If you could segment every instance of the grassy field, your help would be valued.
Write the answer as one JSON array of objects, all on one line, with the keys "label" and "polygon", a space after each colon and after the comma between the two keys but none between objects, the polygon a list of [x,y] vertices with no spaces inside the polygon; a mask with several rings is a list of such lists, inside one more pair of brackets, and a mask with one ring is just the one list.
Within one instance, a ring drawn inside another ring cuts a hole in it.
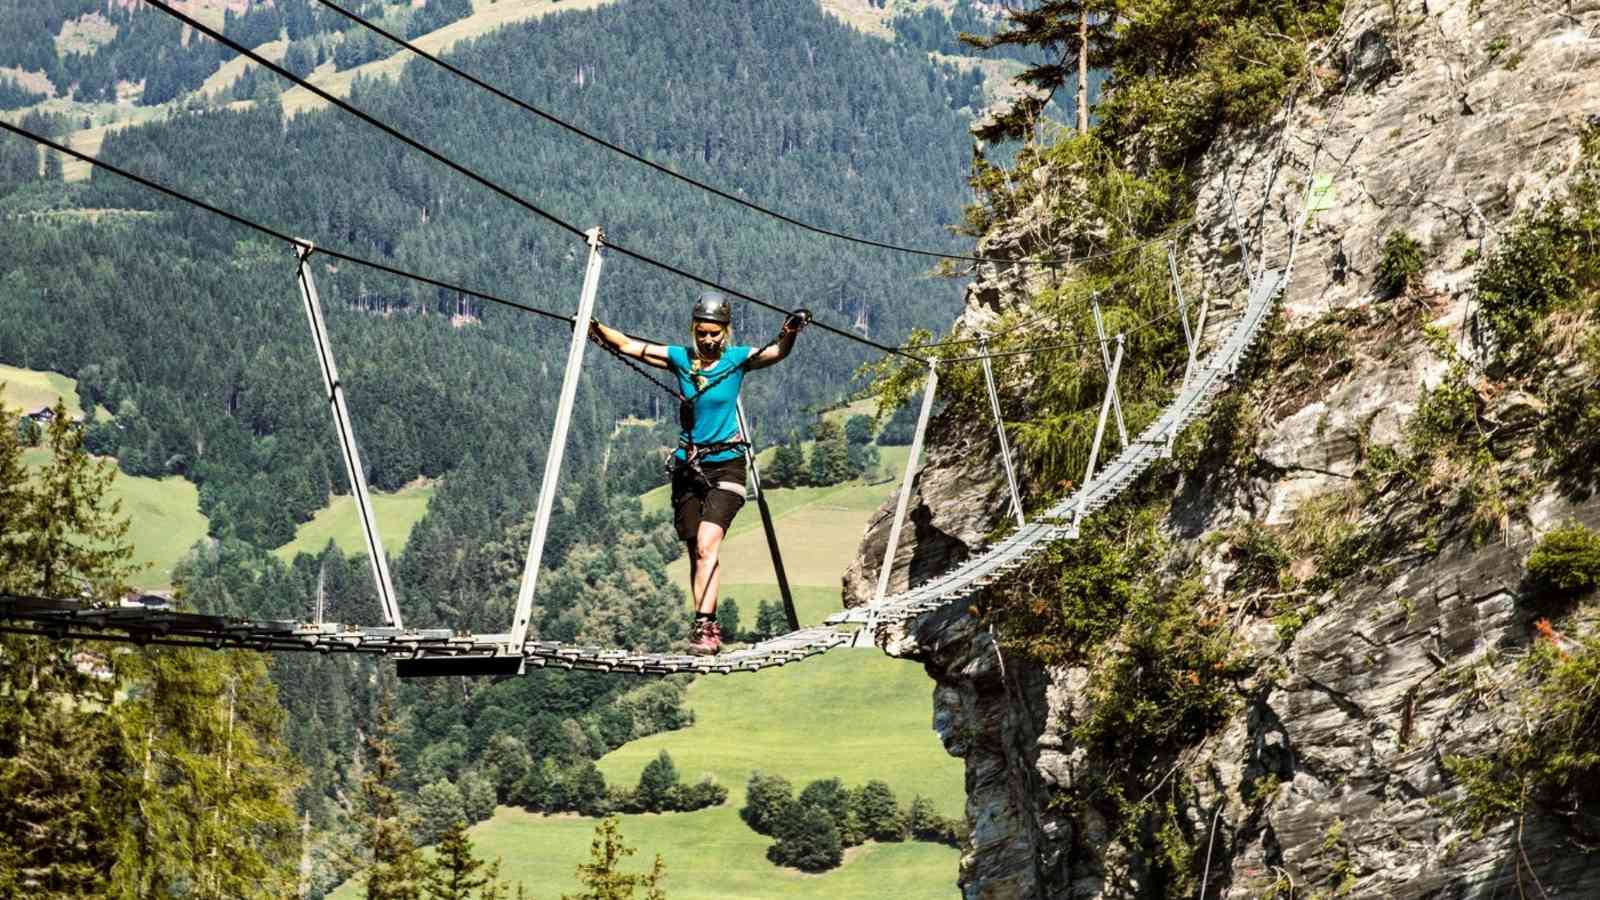
[{"label": "grassy field", "polygon": [[[675,900],[730,898],[946,898],[953,895],[959,852],[947,847],[920,843],[869,845],[854,849],[840,868],[818,876],[774,867],[764,856],[770,840],[750,830],[738,816],[749,774],[757,769],[782,774],[798,788],[817,778],[838,777],[851,786],[877,778],[890,784],[902,805],[918,794],[929,797],[945,815],[960,815],[963,804],[962,763],[946,755],[930,729],[930,684],[919,665],[886,658],[876,650],[838,650],[796,665],[754,674],[701,678],[688,689],[697,722],[690,728],[629,743],[598,763],[610,783],[633,785],[644,765],[666,749],[687,781],[710,774],[730,789],[730,800],[720,807],[689,813],[622,816],[621,829],[630,844],[641,849],[631,868],[642,869],[657,852],[667,861],[667,895]],[[492,819],[472,828],[471,835],[481,857],[504,859],[504,876],[523,883],[533,896],[545,898],[576,890],[574,867],[585,859],[595,820],[572,816],[542,816],[502,807]],[[348,884],[334,897],[351,899],[359,893]]]},{"label": "grassy field", "polygon": [[[446,27],[417,38],[412,43],[432,53],[442,53],[464,40],[479,37],[498,28],[555,12],[596,8],[616,0],[473,0],[475,13]],[[70,133],[65,140],[73,149],[96,156],[108,134],[163,118],[167,113],[167,106],[80,104],[62,99],[39,104],[40,110],[94,115],[97,125]],[[412,55],[403,49],[387,57],[346,71],[337,71],[330,62],[311,74],[312,83],[336,96],[347,97],[357,77],[397,78]],[[240,57],[227,62],[202,85],[196,95],[214,97],[232,85],[246,69],[256,64]],[[295,87],[284,92],[281,99],[285,117],[328,105],[305,88]],[[221,28],[224,4],[207,2],[191,5],[190,11],[209,25]],[[66,181],[83,181],[89,177],[91,166],[69,158],[63,162]],[[281,39],[253,49],[269,60],[280,61],[288,46]],[[239,101],[228,105],[233,109],[248,105],[249,101]]]},{"label": "grassy field", "polygon": [[132,520],[129,535],[135,549],[135,563],[148,566],[131,580],[135,587],[150,590],[171,589],[173,569],[194,544],[207,536],[208,520],[199,510],[198,490],[194,484],[178,476],[156,479],[118,474],[111,494],[122,501],[122,512]]},{"label": "grassy field", "polygon": [[[300,552],[313,554],[320,553],[330,539],[348,555],[366,553],[366,545],[354,499],[348,495],[337,497],[314,516],[312,520],[299,526],[292,542],[275,549],[273,553],[286,562],[292,561]],[[386,554],[392,558],[402,551],[411,531],[424,515],[436,488],[433,483],[417,483],[393,493],[373,492],[373,507]]]},{"label": "grassy field", "polygon": [[64,401],[69,416],[81,416],[83,412],[79,399],[75,380],[59,373],[38,371],[0,365],[0,402],[17,412],[30,413],[42,407],[53,406],[59,399]]},{"label": "grassy field", "polygon": [[[856,480],[827,488],[793,488],[768,491],[767,496],[790,584],[832,588],[835,608],[842,574],[859,549],[860,540],[876,509],[898,489],[898,480],[869,485]],[[722,556],[724,593],[738,598],[739,585],[776,582],[757,504],[750,502],[739,514],[724,543]],[[903,470],[910,448],[884,447],[880,449],[882,465],[899,473]],[[649,493],[642,499],[647,508],[665,509],[670,495],[664,486]],[[669,575],[680,583],[687,583],[688,557],[681,557],[669,566]]]},{"label": "grassy field", "polygon": [[[419,48],[435,54],[443,53],[461,41],[481,36],[504,26],[554,13],[572,10],[586,10],[609,4],[616,0],[474,0],[474,14],[412,41]],[[344,71],[334,71],[331,65],[318,70],[311,78],[312,83],[337,97],[347,97],[356,78],[396,78],[414,57],[410,52],[403,49],[391,56]],[[283,114],[291,116],[303,111],[325,107],[327,103],[304,88],[295,87],[282,94]]]},{"label": "grassy field", "polygon": [[[197,487],[178,475],[160,479],[131,476],[118,472],[110,492],[111,499],[121,502],[121,513],[130,520],[129,539],[134,548],[134,562],[141,570],[129,580],[133,587],[144,590],[167,590],[171,588],[173,569],[193,545],[206,537],[209,522],[199,511]],[[49,457],[47,449],[35,448],[24,452],[24,463],[32,469],[44,465]]]}]

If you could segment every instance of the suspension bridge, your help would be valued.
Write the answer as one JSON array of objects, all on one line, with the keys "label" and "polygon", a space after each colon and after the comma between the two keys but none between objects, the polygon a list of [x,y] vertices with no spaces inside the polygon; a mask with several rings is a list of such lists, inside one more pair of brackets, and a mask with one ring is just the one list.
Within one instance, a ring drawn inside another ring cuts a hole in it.
[{"label": "suspension bridge", "polygon": [[[1166,408],[1138,434],[1129,434],[1118,387],[1126,349],[1125,334],[1108,334],[1098,307],[1093,308],[1094,338],[1107,379],[1084,476],[1075,491],[1030,521],[1025,518],[991,365],[994,357],[1056,348],[991,353],[981,337],[976,355],[944,360],[867,340],[847,329],[816,323],[832,333],[908,359],[927,368],[919,415],[872,601],[802,629],[784,588],[789,633],[711,657],[568,644],[529,638],[529,624],[579,379],[607,252],[619,253],[779,312],[785,309],[608,241],[600,228],[581,230],[281,68],[157,0],[147,0],[160,9],[577,236],[587,243],[588,255],[578,307],[571,315],[542,310],[312,243],[212,205],[2,121],[6,130],[282,241],[295,256],[295,277],[367,547],[367,560],[385,623],[378,625],[282,620],[253,620],[137,605],[109,606],[87,600],[0,593],[0,631],[53,638],[277,652],[356,653],[392,658],[403,676],[458,675],[515,675],[546,667],[646,675],[741,672],[785,665],[838,648],[882,640],[893,625],[967,601],[1057,541],[1075,539],[1082,521],[1114,500],[1160,459],[1170,456],[1176,436],[1208,411],[1263,333],[1290,273],[1306,213],[1302,211],[1279,267],[1269,267],[1265,252],[1253,256],[1234,216],[1246,276],[1245,301],[1232,323],[1207,323],[1209,302],[1192,305],[1184,295],[1175,249],[1167,245],[1173,312],[1147,321],[1141,328],[1176,319],[1188,354],[1183,374]],[[569,323],[572,330],[532,532],[512,620],[504,633],[463,633],[447,628],[408,628],[390,575],[311,263],[319,253]],[[1005,540],[976,549],[963,563],[923,583],[889,592],[939,382],[939,367],[959,362],[981,363],[1016,526]],[[1080,260],[1014,260],[938,253],[862,239],[796,223],[827,235],[896,250],[974,262],[1057,265]],[[394,38],[415,52],[542,116],[548,115]],[[785,584],[773,526],[762,501],[762,512],[781,586]],[[748,453],[754,495],[762,500],[759,470]],[[728,197],[786,221],[789,217]]]}]

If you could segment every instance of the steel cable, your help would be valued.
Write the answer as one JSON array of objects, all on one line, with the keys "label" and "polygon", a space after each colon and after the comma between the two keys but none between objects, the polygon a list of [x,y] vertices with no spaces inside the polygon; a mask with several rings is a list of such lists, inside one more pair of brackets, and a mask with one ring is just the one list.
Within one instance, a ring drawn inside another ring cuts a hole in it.
[{"label": "steel cable", "polygon": [[[0,120],[0,128],[28,139],[95,167],[105,170],[167,196],[263,234],[291,244],[304,244],[308,241],[216,206],[140,175],[103,161],[46,137]],[[316,246],[315,252],[332,258],[511,308],[571,324],[574,318],[443,281],[334,249]]]},{"label": "steel cable", "polygon": [[[536,205],[519,195],[398,130],[370,114],[337,97],[188,15],[175,9],[165,0],[147,0],[150,5],[293,83],[306,89],[319,98],[365,122],[573,235],[588,240],[585,231]],[[787,314],[791,311],[612,242],[604,241],[605,246],[641,262],[777,312]],[[814,326],[881,351],[927,362],[919,357],[818,321],[812,321]]]},{"label": "steel cable", "polygon": [[872,247],[919,256],[965,262],[1036,266],[1054,268],[1094,259],[1115,256],[1138,249],[1138,245],[1081,257],[1032,260],[966,255],[916,248],[857,236],[815,225],[763,206],[691,177],[644,157],[541,109],[413,44],[365,18],[328,0],[317,0],[321,5],[379,35],[419,57],[519,108],[578,136],[686,184],[801,229],[824,236]]}]

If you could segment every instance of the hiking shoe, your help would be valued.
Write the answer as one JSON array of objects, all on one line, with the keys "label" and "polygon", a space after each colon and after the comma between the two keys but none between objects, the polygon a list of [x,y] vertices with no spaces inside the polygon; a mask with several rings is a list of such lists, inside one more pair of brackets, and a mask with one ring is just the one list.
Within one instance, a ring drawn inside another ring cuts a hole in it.
[{"label": "hiking shoe", "polygon": [[688,649],[691,654],[703,656],[715,655],[720,652],[721,638],[719,625],[715,620],[697,623],[694,627]]}]

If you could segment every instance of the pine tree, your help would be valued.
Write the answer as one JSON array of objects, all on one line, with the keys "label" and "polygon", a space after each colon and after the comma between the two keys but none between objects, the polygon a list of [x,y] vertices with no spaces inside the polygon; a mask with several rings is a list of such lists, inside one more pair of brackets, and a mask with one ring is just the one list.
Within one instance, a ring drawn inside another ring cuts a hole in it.
[{"label": "pine tree", "polygon": [[1037,122],[1056,91],[1070,79],[1076,82],[1077,131],[1085,135],[1089,130],[1088,70],[1106,67],[1111,61],[1113,31],[1120,6],[1119,0],[1045,0],[1039,4],[1006,8],[1005,13],[1012,23],[989,36],[962,34],[963,42],[985,49],[1001,46],[1035,46],[1047,48],[1050,61],[1031,66],[1018,75],[1016,80],[1037,89],[1037,93],[1022,96],[1013,101],[1011,107],[973,133],[982,140],[991,142],[1030,137]]},{"label": "pine tree", "polygon": [[725,598],[719,604],[715,614],[717,622],[721,629],[722,639],[730,642],[738,640],[740,624],[740,612],[737,602],[732,598]]},{"label": "pine tree", "polygon": [[825,486],[838,484],[851,479],[855,474],[851,467],[848,446],[842,429],[833,421],[824,419],[818,422],[814,433],[815,441],[812,451],[809,469],[809,483],[816,486]]},{"label": "pine tree", "polygon": [[445,828],[438,842],[433,870],[427,876],[428,900],[469,900],[471,892],[488,886],[492,879],[487,875],[481,876],[475,875],[485,865],[473,856],[473,844],[468,836],[466,822],[458,817]]},{"label": "pine tree", "polygon": [[303,777],[280,737],[284,716],[262,658],[254,653],[184,649],[147,649],[116,656],[119,674],[138,689],[114,708],[125,757],[131,761],[126,802],[135,811],[115,855],[114,890],[125,896],[168,896],[188,891],[202,897],[275,898],[294,894],[298,875],[295,869],[300,837],[293,807],[293,792]]},{"label": "pine tree", "polygon": [[[129,524],[109,492],[117,470],[109,463],[92,461],[84,450],[82,431],[70,423],[64,405],[58,400],[47,434],[51,457],[47,465],[37,471],[29,488],[15,481],[9,499],[15,504],[5,523],[5,541],[0,544],[0,585],[19,593],[48,597],[71,597],[87,595],[108,600],[118,598],[126,590],[126,579],[133,573],[131,544],[126,541]],[[7,427],[7,443],[15,445],[15,429]],[[0,419],[11,421],[11,414],[0,411]]]},{"label": "pine tree", "polygon": [[897,841],[902,839],[904,829],[893,792],[889,785],[880,780],[871,780],[860,790],[852,793],[852,804],[858,821],[865,837],[878,841]]},{"label": "pine tree", "polygon": [[462,792],[455,784],[441,778],[425,785],[418,791],[417,800],[419,822],[417,830],[417,841],[422,844],[433,844],[440,840],[450,829],[457,820],[465,818],[465,810]]},{"label": "pine tree", "polygon": [[763,600],[759,602],[754,628],[758,634],[764,636],[770,636],[780,634],[786,630],[787,622],[784,612],[779,604]]},{"label": "pine tree", "polygon": [[778,818],[787,804],[792,802],[792,788],[789,782],[780,776],[770,775],[758,771],[753,773],[747,785],[746,804],[740,811],[740,816],[750,828],[759,834],[773,835]]},{"label": "pine tree", "polygon": [[843,848],[840,835],[833,818],[825,808],[795,801],[786,804],[775,825],[775,835],[778,839],[768,850],[768,856],[773,862],[811,872],[823,871],[839,865],[842,860]]},{"label": "pine tree", "polygon": [[642,771],[636,790],[636,797],[640,807],[647,811],[656,812],[668,811],[674,808],[680,779],[674,763],[666,750],[661,750],[656,759],[647,764]]},{"label": "pine tree", "polygon": [[801,806],[823,809],[833,820],[839,839],[844,846],[853,846],[859,844],[863,838],[862,828],[856,816],[851,794],[838,778],[814,780],[804,788],[796,799]]},{"label": "pine tree", "polygon": [[852,445],[867,444],[872,441],[876,427],[873,417],[865,414],[859,414],[850,417],[846,423],[845,431],[847,442]]},{"label": "pine tree", "polygon": [[797,487],[806,484],[806,473],[805,454],[797,435],[791,433],[787,442],[779,446],[775,451],[770,472],[766,473],[768,479],[775,487]]},{"label": "pine tree", "polygon": [[[0,896],[71,897],[94,895],[106,889],[126,812],[119,773],[127,768],[111,714],[118,682],[106,676],[107,658],[70,642],[28,637],[0,636],[0,793],[7,810],[0,818]],[[0,405],[0,552],[0,589],[27,595],[87,597],[106,601],[121,595],[131,552],[125,541],[127,525],[108,496],[115,470],[91,462],[83,451],[79,432],[70,426],[61,403],[47,433],[51,458],[30,476],[23,465],[12,412]]]},{"label": "pine tree", "polygon": [[627,846],[619,829],[617,816],[608,816],[596,827],[591,846],[590,861],[577,866],[578,880],[585,890],[575,895],[563,895],[562,900],[632,900],[638,887],[646,889],[645,900],[666,900],[661,883],[665,876],[665,864],[658,854],[648,874],[625,873],[620,870],[621,861],[637,852],[634,848]]},{"label": "pine tree", "polygon": [[371,862],[366,875],[365,900],[421,900],[428,867],[412,838],[415,817],[404,808],[394,786],[400,773],[400,765],[394,754],[393,742],[399,730],[393,718],[393,700],[388,687],[384,686],[378,702],[376,722],[366,740],[366,759],[368,768],[360,789],[361,807],[358,817],[365,851]]}]

